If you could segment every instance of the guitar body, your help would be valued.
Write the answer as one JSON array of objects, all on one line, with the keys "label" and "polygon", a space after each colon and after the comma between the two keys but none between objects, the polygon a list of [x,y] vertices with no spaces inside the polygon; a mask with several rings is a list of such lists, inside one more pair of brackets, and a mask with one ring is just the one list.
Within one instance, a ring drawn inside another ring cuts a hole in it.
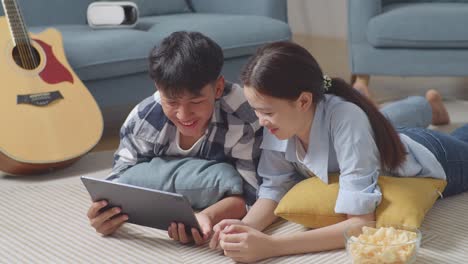
[{"label": "guitar body", "polygon": [[103,131],[103,119],[99,108],[94,98],[73,71],[66,60],[60,33],[53,29],[49,29],[37,35],[31,35],[31,44],[37,52],[40,61],[35,69],[26,69],[18,65],[13,56],[14,42],[9,37],[9,27],[5,17],[0,17],[0,92],[0,171],[12,175],[22,175],[39,173],[66,166],[77,160],[83,155],[88,152],[98,143]]}]

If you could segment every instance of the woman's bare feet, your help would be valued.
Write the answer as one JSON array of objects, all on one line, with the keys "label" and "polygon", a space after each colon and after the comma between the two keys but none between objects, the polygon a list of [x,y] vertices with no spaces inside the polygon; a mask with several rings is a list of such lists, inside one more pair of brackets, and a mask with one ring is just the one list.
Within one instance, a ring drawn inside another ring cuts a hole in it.
[{"label": "woman's bare feet", "polygon": [[353,87],[354,88],[360,92],[363,95],[372,100],[370,94],[368,84],[364,81],[358,79],[354,82]]},{"label": "woman's bare feet", "polygon": [[370,91],[368,84],[364,81],[358,80],[356,80],[353,85],[353,88],[359,92],[360,92],[360,94],[364,96],[378,108],[382,107],[372,99],[374,98],[372,97]]},{"label": "woman's bare feet", "polygon": [[432,124],[435,125],[444,125],[449,123],[450,121],[449,115],[445,106],[443,102],[442,97],[439,92],[433,89],[430,89],[430,90],[426,92],[426,96],[425,96],[427,100],[431,106],[432,110]]}]

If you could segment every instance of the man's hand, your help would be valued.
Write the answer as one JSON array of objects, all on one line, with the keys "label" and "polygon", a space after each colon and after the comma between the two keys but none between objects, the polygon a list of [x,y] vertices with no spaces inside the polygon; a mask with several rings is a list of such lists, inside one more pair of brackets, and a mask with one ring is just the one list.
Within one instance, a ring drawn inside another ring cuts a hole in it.
[{"label": "man's hand", "polygon": [[97,232],[105,236],[110,235],[113,233],[128,220],[128,215],[117,215],[121,213],[121,209],[117,207],[110,208],[104,211],[100,211],[107,205],[107,201],[100,201],[98,202],[94,202],[89,209],[87,215],[89,219],[91,226],[95,228],[96,232]]},{"label": "man's hand", "polygon": [[191,234],[187,234],[185,229],[185,225],[181,223],[171,223],[168,229],[168,234],[170,238],[176,241],[180,241],[183,245],[194,241],[196,245],[201,245],[205,243],[209,238],[212,232],[212,220],[205,214],[201,212],[196,214],[195,215],[199,223],[201,230],[202,234],[195,228],[191,228]]}]

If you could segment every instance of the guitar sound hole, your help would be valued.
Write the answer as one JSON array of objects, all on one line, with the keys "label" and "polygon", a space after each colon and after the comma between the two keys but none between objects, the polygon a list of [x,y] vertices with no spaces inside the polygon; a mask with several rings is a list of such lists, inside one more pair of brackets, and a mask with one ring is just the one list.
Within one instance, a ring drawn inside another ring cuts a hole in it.
[{"label": "guitar sound hole", "polygon": [[14,47],[12,54],[13,58],[17,65],[24,69],[29,70],[35,69],[39,66],[41,58],[39,52],[32,46],[24,44],[19,44]]}]

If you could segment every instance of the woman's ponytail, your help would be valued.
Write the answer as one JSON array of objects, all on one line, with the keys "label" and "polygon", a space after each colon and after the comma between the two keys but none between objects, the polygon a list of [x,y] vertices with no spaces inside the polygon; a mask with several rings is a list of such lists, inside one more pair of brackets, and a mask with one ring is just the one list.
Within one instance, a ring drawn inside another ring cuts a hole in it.
[{"label": "woman's ponytail", "polygon": [[332,78],[331,85],[326,91],[327,94],[332,94],[341,97],[347,101],[351,102],[358,106],[366,113],[374,133],[374,138],[379,151],[382,167],[391,170],[397,168],[405,159],[406,151],[399,137],[392,124],[387,119],[367,97],[363,95],[357,90],[353,88],[341,78]]}]

